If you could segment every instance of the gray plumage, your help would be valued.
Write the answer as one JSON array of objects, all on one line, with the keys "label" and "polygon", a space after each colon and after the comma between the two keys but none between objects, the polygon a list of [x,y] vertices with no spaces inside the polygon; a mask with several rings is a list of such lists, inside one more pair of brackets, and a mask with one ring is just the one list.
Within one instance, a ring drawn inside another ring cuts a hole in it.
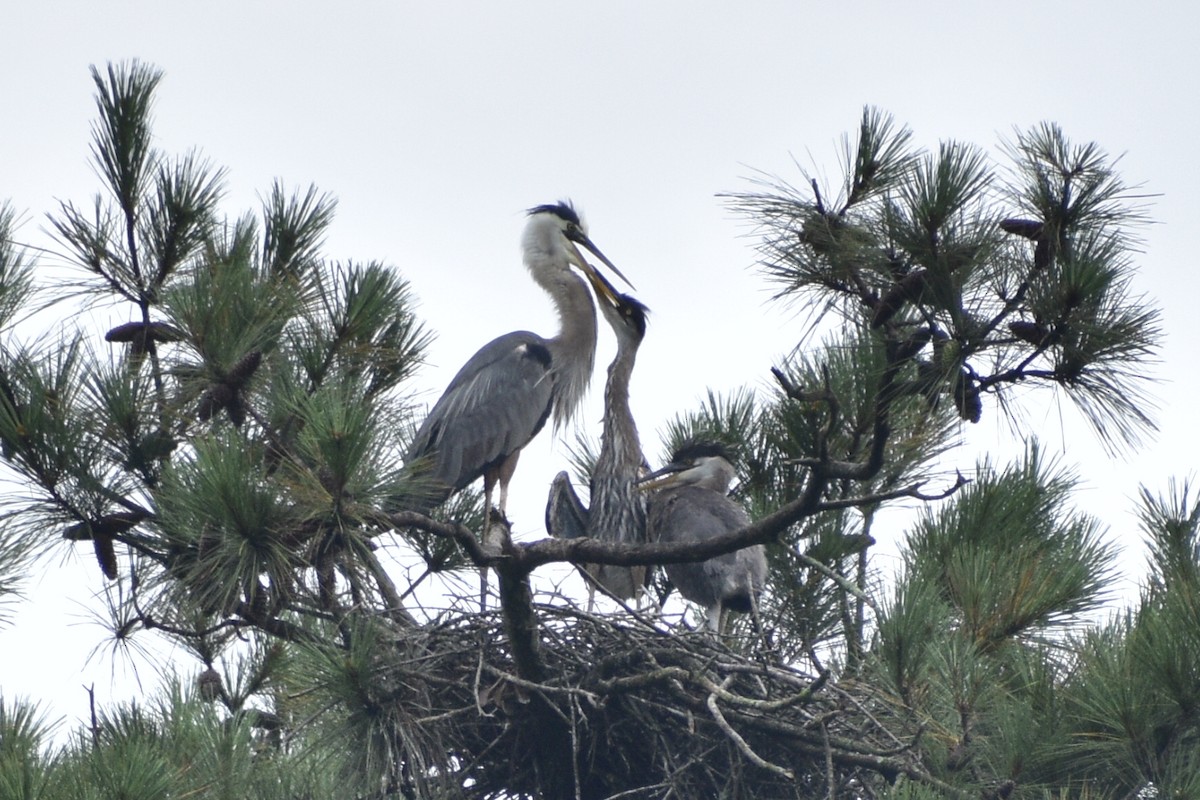
[{"label": "gray plumage", "polygon": [[[651,541],[683,543],[705,541],[743,528],[751,522],[744,510],[727,496],[735,471],[720,445],[701,443],[683,446],[673,456],[670,464],[643,480],[644,487],[658,489],[650,498],[647,516],[647,535]],[[754,545],[701,562],[666,564],[664,568],[668,577],[684,598],[705,607],[709,630],[719,630],[722,610],[727,609],[746,612],[754,610],[766,580],[767,568],[765,547]]]},{"label": "gray plumage", "polygon": [[[605,405],[600,450],[593,468],[590,485],[590,508],[585,508],[577,496],[566,472],[560,472],[553,481],[546,512],[546,526],[550,535],[566,538],[585,536],[608,542],[640,543],[646,541],[645,525],[646,495],[636,486],[645,464],[636,425],[629,406],[629,384],[638,349],[645,333],[647,311],[644,305],[628,295],[617,295],[611,286],[606,287],[616,300],[611,300],[593,277],[602,314],[617,338],[617,353],[609,366],[605,390]],[[634,599],[647,583],[648,568],[597,564],[583,565],[589,575],[609,592],[621,599]]]},{"label": "gray plumage", "polygon": [[430,412],[410,447],[406,461],[428,456],[432,459],[429,476],[436,484],[431,491],[438,502],[469,485],[488,471],[496,468],[527,444],[542,429],[552,410],[556,398],[554,378],[551,374],[553,356],[548,341],[528,331],[516,331],[497,338],[483,347],[463,366]]},{"label": "gray plumage", "polygon": [[586,283],[572,269],[572,265],[590,277],[595,271],[574,245],[582,244],[619,276],[619,272],[588,239],[583,222],[570,204],[561,203],[531,208],[522,240],[524,262],[536,282],[549,294],[557,309],[560,323],[559,334],[548,339],[525,330],[502,335],[484,346],[460,369],[417,432],[405,457],[406,463],[422,465],[426,485],[420,507],[436,505],[482,476],[488,509],[494,486],[500,486],[499,507],[502,515],[506,510],[507,490],[520,452],[552,417],[556,429],[570,420],[585,394],[593,369],[597,330],[594,305]]}]

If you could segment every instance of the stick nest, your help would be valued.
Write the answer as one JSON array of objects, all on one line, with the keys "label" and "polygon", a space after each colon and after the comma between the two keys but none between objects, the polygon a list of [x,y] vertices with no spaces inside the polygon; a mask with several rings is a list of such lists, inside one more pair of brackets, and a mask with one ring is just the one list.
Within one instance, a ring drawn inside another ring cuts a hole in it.
[{"label": "stick nest", "polygon": [[722,797],[745,796],[748,786],[756,798],[805,797],[846,786],[864,797],[901,775],[920,773],[912,747],[917,733],[891,703],[853,682],[836,685],[822,676],[777,663],[753,640],[719,639],[702,632],[677,632],[649,621],[589,614],[571,607],[538,605],[540,681],[518,677],[499,612],[455,615],[405,632],[396,643],[403,652],[379,673],[393,718],[392,733],[404,769],[401,781],[418,793],[478,798],[538,796],[553,778],[539,773],[533,753],[548,747],[561,749],[559,784],[571,796],[582,798]]}]

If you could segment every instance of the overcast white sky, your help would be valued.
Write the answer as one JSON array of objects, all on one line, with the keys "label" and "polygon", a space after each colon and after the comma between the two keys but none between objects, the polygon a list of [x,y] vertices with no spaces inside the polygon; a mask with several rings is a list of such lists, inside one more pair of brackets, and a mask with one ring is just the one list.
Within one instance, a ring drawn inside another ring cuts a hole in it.
[{"label": "overcast white sky", "polygon": [[[1075,141],[1095,141],[1122,160],[1124,178],[1156,194],[1137,287],[1162,303],[1167,338],[1160,375],[1161,436],[1129,459],[1112,461],[1078,424],[1060,434],[1059,410],[1048,401],[1031,408],[1031,427],[1087,479],[1080,503],[1104,517],[1135,573],[1142,563],[1140,539],[1128,511],[1140,482],[1161,490],[1170,475],[1191,475],[1200,438],[1193,420],[1200,321],[1194,235],[1200,209],[1196,152],[1199,12],[1183,2],[847,2],[361,2],[18,2],[7,3],[0,38],[0,194],[28,213],[21,237],[45,245],[43,217],[61,199],[88,202],[99,186],[87,162],[93,91],[87,66],[136,57],[165,70],[156,105],[158,145],[176,154],[194,146],[228,171],[228,213],[253,209],[275,178],[297,189],[315,183],[340,201],[326,251],[333,259],[382,260],[402,270],[421,300],[420,313],[438,337],[418,384],[431,402],[473,350],[497,334],[522,327],[550,335],[557,324],[550,306],[522,268],[517,246],[526,207],[570,196],[586,214],[594,240],[634,283],[654,314],[633,384],[633,403],[648,453],[657,454],[662,423],[712,389],[765,385],[772,362],[793,346],[808,320],[768,303],[769,287],[754,270],[753,242],[715,193],[748,189],[754,169],[799,179],[793,160],[836,177],[839,138],[855,129],[864,103],[889,111],[927,147],[952,137],[992,148],[1001,137],[1045,120],[1058,122]],[[72,554],[64,549],[29,586],[30,608],[0,635],[0,694],[40,697],[69,718],[86,714],[85,684],[95,683],[100,700],[134,691],[110,658],[81,663],[104,632],[82,622],[102,579],[88,546]],[[527,451],[512,487],[511,511],[519,537],[538,538],[547,482],[566,462],[546,431]],[[982,425],[963,430],[971,447],[962,460],[1011,441],[1007,427]],[[603,336],[586,423],[597,433],[603,372],[613,347]],[[876,530],[883,544],[901,531]]]}]

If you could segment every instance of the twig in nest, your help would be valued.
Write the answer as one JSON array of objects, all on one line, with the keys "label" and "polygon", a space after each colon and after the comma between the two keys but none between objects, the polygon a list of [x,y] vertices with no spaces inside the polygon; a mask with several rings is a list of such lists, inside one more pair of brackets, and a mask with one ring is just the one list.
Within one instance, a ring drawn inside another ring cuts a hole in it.
[{"label": "twig in nest", "polygon": [[578,718],[583,716],[580,712],[577,698],[571,698],[570,707],[570,723],[569,727],[571,739],[572,767],[572,775],[576,800],[581,800],[581,781],[579,771],[579,760],[577,756],[580,750],[577,732]]},{"label": "twig in nest", "polygon": [[517,687],[531,691],[572,696],[582,696],[588,699],[591,704],[599,706],[600,698],[595,694],[579,687],[555,686],[527,680],[489,665],[485,665],[484,669],[498,680],[510,683]]},{"label": "twig in nest", "polygon": [[[717,692],[712,692],[706,699],[706,705],[716,724],[737,747],[748,760],[760,767],[790,781],[796,778],[791,771],[767,761],[754,752],[747,742],[735,731],[722,714],[717,703]],[[726,689],[731,678],[727,677],[720,687],[722,690]]]},{"label": "twig in nest", "polygon": [[852,704],[875,728],[894,742],[899,749],[895,752],[903,752],[915,746],[916,739],[908,743],[902,741],[877,719],[875,715],[870,712],[859,699],[853,696],[853,694],[833,683],[831,690]]},{"label": "twig in nest", "polygon": [[480,649],[475,675],[474,688],[473,694],[475,698],[476,707],[480,716],[489,717],[493,716],[495,712],[488,712],[484,710],[481,699],[483,691],[481,684],[482,674],[484,667],[484,654],[482,649]]},{"label": "twig in nest", "polygon": [[752,698],[730,692],[727,687],[734,676],[727,676],[719,686],[706,678],[701,674],[689,676],[713,696],[717,697],[731,704],[761,712],[775,711],[808,702],[812,697],[814,693],[811,686],[799,693],[790,695],[774,700],[764,700]]},{"label": "twig in nest", "polygon": [[829,738],[828,731],[824,722],[820,725],[824,746],[828,793],[828,800],[836,800],[837,788],[836,774],[834,767],[833,753]]}]

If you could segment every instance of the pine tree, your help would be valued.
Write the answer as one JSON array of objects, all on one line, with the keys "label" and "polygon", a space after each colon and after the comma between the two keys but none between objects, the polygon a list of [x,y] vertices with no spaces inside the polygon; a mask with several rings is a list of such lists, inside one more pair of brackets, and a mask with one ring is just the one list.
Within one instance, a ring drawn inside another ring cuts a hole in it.
[{"label": "pine tree", "polygon": [[[331,263],[321,252],[335,202],[317,190],[271,187],[258,215],[221,216],[225,175],[195,152],[173,158],[152,146],[152,109],[161,73],[137,61],[93,71],[98,110],[91,151],[103,191],[83,207],[64,201],[49,221],[73,271],[39,282],[8,205],[0,209],[0,440],[4,466],[28,491],[7,499],[0,536],[0,601],[13,596],[33,557],[64,545],[92,548],[107,585],[114,636],[167,636],[196,657],[147,701],[92,710],[90,725],[56,747],[37,705],[0,697],[0,797],[610,797],[1069,798],[1188,796],[1199,794],[1200,507],[1186,483],[1161,496],[1143,488],[1142,518],[1153,565],[1139,605],[1106,622],[1095,622],[1112,586],[1114,554],[1101,522],[1071,505],[1076,476],[1028,439],[1022,460],[1006,465],[983,460],[972,474],[941,481],[937,461],[987,413],[1019,418],[1018,387],[1069,397],[1110,449],[1133,448],[1153,426],[1152,402],[1138,364],[1157,353],[1158,310],[1134,293],[1131,256],[1145,209],[1097,145],[1075,145],[1053,124],[1018,133],[1001,148],[1005,165],[973,146],[950,141],[927,153],[885,114],[869,107],[845,147],[840,187],[769,179],[726,200],[758,228],[763,271],[783,301],[809,309],[813,327],[772,370],[773,391],[716,391],[663,432],[669,450],[685,439],[715,438],[737,454],[737,496],[755,523],[707,543],[618,545],[580,538],[507,545],[500,555],[479,547],[480,497],[468,491],[429,517],[404,505],[422,489],[399,460],[417,412],[406,390],[429,340],[400,270],[377,263]],[[743,619],[722,637],[682,630],[640,613],[594,613],[532,594],[528,575],[551,562],[661,565],[725,553],[765,543],[771,566],[757,632]],[[408,600],[424,576],[485,566],[500,575],[501,609],[427,613]],[[901,569],[885,575],[872,557],[879,512],[914,501],[922,508],[903,541]],[[50,336],[21,337],[27,311],[72,313],[80,301],[128,320],[96,328],[99,312]],[[388,555],[403,548],[422,568],[399,581]],[[592,461],[585,441],[575,460],[584,478]]]}]

